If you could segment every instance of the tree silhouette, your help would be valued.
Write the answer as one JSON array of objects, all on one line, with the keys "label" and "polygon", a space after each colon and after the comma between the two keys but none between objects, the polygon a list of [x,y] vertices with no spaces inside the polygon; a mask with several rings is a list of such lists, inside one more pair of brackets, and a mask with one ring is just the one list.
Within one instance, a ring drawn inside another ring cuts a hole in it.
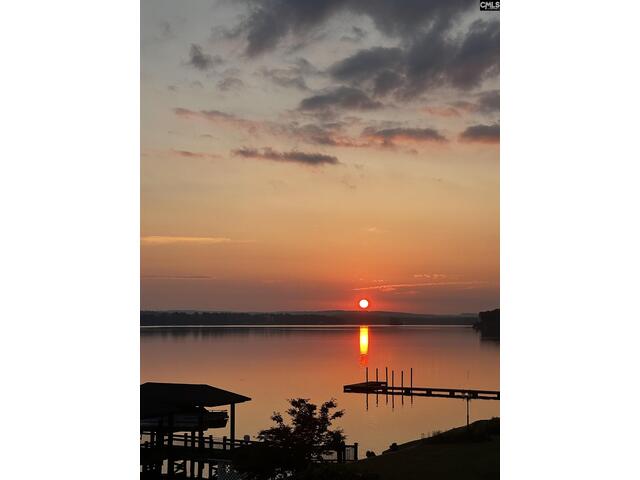
[{"label": "tree silhouette", "polygon": [[341,429],[331,429],[332,422],[343,416],[344,412],[336,409],[337,405],[334,399],[324,402],[319,408],[308,399],[299,398],[288,400],[291,406],[286,412],[291,419],[291,424],[286,424],[281,413],[275,411],[271,418],[276,425],[259,432],[258,439],[264,442],[243,448],[236,453],[233,466],[253,479],[277,479],[298,477],[313,464],[325,462],[325,458],[330,452],[340,448],[346,438]]}]

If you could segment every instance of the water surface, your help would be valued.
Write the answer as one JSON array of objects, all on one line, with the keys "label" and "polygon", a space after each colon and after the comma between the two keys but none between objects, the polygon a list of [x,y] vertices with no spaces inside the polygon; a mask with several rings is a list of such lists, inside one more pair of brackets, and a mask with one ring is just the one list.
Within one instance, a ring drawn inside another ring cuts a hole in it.
[{"label": "water surface", "polygon": [[[239,439],[246,433],[252,437],[261,429],[271,426],[269,418],[273,411],[284,411],[287,407],[286,398],[306,397],[318,404],[333,397],[346,415],[337,423],[346,433],[348,443],[359,442],[361,455],[368,449],[379,453],[393,442],[401,443],[428,435],[434,431],[465,425],[466,408],[464,400],[440,398],[390,398],[360,395],[342,393],[342,385],[364,381],[367,366],[370,380],[375,380],[375,368],[379,369],[379,378],[383,381],[385,368],[395,372],[395,384],[400,385],[400,373],[403,369],[405,385],[409,385],[409,372],[412,367],[414,386],[499,390],[499,344],[481,341],[479,335],[470,328],[426,326],[323,327],[303,326],[255,327],[141,328],[141,381],[205,383],[251,397],[252,401],[236,405],[236,432]],[[499,401],[471,401],[471,421],[499,415]],[[228,435],[227,430],[217,429],[207,433],[216,436]]]}]

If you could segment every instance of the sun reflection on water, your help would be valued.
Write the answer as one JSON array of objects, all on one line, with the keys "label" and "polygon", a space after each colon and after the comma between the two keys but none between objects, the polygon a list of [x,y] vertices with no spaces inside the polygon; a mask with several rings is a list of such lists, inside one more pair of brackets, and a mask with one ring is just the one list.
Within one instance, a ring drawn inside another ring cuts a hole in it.
[{"label": "sun reflection on water", "polygon": [[360,365],[367,365],[368,361],[369,337],[369,326],[361,326],[359,330],[359,337],[360,359]]}]

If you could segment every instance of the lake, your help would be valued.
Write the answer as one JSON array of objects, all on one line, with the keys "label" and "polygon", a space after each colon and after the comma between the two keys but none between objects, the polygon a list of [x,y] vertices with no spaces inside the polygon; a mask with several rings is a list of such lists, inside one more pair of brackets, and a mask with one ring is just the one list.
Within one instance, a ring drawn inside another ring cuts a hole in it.
[{"label": "lake", "polygon": [[[347,443],[359,442],[360,457],[369,449],[381,454],[392,442],[401,443],[429,435],[433,432],[466,424],[465,400],[444,398],[402,397],[369,396],[343,393],[343,385],[364,381],[367,366],[370,380],[375,380],[375,368],[379,369],[380,380],[384,380],[385,367],[395,372],[395,384],[400,385],[400,372],[404,369],[404,384],[409,385],[409,369],[413,368],[413,386],[499,390],[499,344],[480,340],[480,335],[471,328],[445,326],[330,326],[290,326],[226,327],[190,328],[141,328],[141,382],[204,383],[251,397],[252,401],[236,405],[236,430],[238,439],[247,433],[253,438],[259,430],[271,426],[270,414],[287,409],[286,398],[305,397],[318,404],[333,397],[346,415],[336,423],[347,436]],[[499,401],[475,400],[470,403],[471,421],[499,416]],[[217,437],[228,435],[228,428],[206,432]]]}]

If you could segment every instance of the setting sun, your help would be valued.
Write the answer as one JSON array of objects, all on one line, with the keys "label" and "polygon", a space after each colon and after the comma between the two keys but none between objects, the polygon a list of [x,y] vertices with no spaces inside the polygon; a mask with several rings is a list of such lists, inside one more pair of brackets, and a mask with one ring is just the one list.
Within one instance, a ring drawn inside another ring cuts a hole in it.
[{"label": "setting sun", "polygon": [[369,301],[366,299],[361,299],[359,302],[359,307],[362,309],[367,309],[369,305]]}]

